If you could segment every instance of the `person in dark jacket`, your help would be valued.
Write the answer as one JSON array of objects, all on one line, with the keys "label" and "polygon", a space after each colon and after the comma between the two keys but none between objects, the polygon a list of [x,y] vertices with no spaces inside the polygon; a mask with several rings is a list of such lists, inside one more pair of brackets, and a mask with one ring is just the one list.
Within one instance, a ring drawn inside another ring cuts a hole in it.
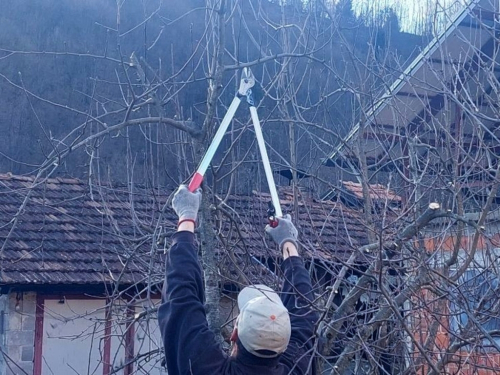
[{"label": "person in dark jacket", "polygon": [[254,285],[244,288],[238,296],[238,306],[240,310],[231,338],[233,347],[231,355],[227,355],[217,343],[214,333],[209,329],[204,308],[204,293],[202,271],[198,261],[194,233],[201,196],[201,190],[192,193],[182,184],[174,196],[172,205],[179,218],[177,233],[173,237],[173,241],[166,258],[166,274],[161,304],[157,313],[164,346],[168,375],[238,375],[243,374],[254,375],[304,375],[313,373],[314,327],[319,315],[310,307],[313,296],[310,278],[297,249],[297,231],[288,215],[278,219],[278,225],[274,228],[267,226],[266,231],[282,250],[284,260],[281,265],[285,281],[280,296],[266,285]]}]

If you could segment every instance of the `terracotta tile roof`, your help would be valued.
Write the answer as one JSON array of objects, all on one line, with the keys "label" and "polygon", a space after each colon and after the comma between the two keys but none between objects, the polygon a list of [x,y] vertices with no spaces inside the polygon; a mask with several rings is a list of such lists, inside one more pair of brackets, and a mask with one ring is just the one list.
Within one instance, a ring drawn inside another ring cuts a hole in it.
[{"label": "terracotta tile roof", "polygon": [[[400,202],[402,198],[382,184],[371,184],[369,188],[370,197],[375,200],[382,200],[395,201]],[[342,181],[343,188],[352,194],[359,199],[363,199],[363,195],[362,188],[361,184],[349,181]]]},{"label": "terracotta tile roof", "polygon": [[[291,214],[294,222],[299,229],[301,244],[306,256],[328,260],[337,257],[345,258],[345,253],[349,253],[355,249],[367,243],[366,229],[363,225],[363,215],[360,211],[349,208],[338,202],[327,201],[323,202],[310,198],[301,194],[298,200],[299,216],[297,221],[292,205],[293,197],[290,189],[280,188],[280,201],[284,214]],[[265,241],[263,229],[267,223],[266,218],[267,205],[270,200],[270,194],[254,192],[254,196],[242,197],[230,197],[228,204],[237,214],[243,225],[240,228],[252,253],[263,256],[267,253],[262,249],[271,248],[269,241]]]},{"label": "terracotta tile roof", "polygon": [[[136,188],[130,193],[128,187],[92,186],[78,180],[61,178],[49,179],[33,186],[34,178],[0,174],[0,284],[97,284],[119,280],[125,284],[140,282],[161,282],[163,275],[163,260],[150,234],[144,228],[153,228],[159,221],[161,210],[167,197],[151,189],[147,190]],[[236,267],[254,278],[262,274],[262,267],[258,262],[269,264],[268,258],[278,258],[276,249],[264,235],[264,228],[267,221],[266,214],[269,195],[264,193],[255,193],[251,196],[230,196],[222,208],[226,215],[219,211],[215,229],[219,239],[230,252],[218,252],[220,267],[226,268],[228,274],[234,274]],[[356,249],[366,244],[367,238],[362,213],[337,202],[321,202],[301,195],[299,197],[299,217],[293,219],[299,229],[303,255],[328,262],[337,259],[345,259]],[[176,223],[176,215],[168,209],[161,218],[161,225],[168,238],[173,231]],[[279,190],[283,212],[293,214],[291,190]],[[156,258],[150,262],[152,253]]]},{"label": "terracotta tile roof", "polygon": [[[131,283],[143,280],[144,270],[149,265],[139,255],[147,251],[148,245],[139,246],[146,233],[142,233],[132,225],[132,211],[136,215],[135,219],[148,223],[155,223],[162,205],[153,194],[147,195],[138,190],[131,195],[124,189],[103,186],[90,189],[88,185],[78,180],[61,178],[49,179],[32,187],[34,179],[29,177],[0,174],[0,284],[95,284],[120,279],[125,283]],[[126,263],[127,272],[122,275]],[[133,197],[133,206],[129,203]],[[175,220],[171,212],[170,219]]]}]

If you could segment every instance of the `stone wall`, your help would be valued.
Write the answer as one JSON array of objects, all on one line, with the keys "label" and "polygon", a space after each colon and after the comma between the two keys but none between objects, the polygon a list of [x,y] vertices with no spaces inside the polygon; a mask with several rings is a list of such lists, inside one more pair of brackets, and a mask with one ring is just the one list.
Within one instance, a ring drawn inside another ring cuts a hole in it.
[{"label": "stone wall", "polygon": [[0,295],[0,374],[5,374],[5,362],[4,355],[6,348],[6,332],[5,332],[7,324],[6,321],[6,314],[8,307],[8,295]]},{"label": "stone wall", "polygon": [[[13,292],[5,296],[1,296],[4,303],[4,322],[2,342],[2,347],[5,352],[2,365],[0,372],[7,375],[33,374],[34,343],[35,327],[36,293],[32,292]],[[0,302],[0,313],[2,310],[2,302]]]}]

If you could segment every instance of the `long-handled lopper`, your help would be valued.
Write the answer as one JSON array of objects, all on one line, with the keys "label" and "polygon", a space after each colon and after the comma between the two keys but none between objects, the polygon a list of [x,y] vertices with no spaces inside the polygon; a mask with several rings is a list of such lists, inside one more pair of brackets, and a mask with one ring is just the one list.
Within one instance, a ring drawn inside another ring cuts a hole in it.
[{"label": "long-handled lopper", "polygon": [[277,222],[276,217],[281,217],[283,216],[269,160],[258,115],[255,106],[251,90],[255,83],[255,78],[249,68],[244,68],[242,73],[239,90],[235,96],[214,137],[188,187],[191,192],[194,192],[202,183],[205,173],[217,150],[223,137],[239,106],[243,97],[246,97],[248,103],[257,141],[264,167],[266,177],[271,196],[272,207],[271,204],[268,213],[271,226],[276,226]]}]

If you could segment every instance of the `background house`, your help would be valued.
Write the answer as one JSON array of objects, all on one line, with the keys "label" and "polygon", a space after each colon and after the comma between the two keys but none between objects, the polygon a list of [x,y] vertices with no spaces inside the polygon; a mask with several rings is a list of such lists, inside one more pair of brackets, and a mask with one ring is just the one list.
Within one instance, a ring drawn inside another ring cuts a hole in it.
[{"label": "background house", "polygon": [[[499,214],[499,116],[498,97],[500,85],[498,1],[481,0],[470,2],[420,54],[382,96],[374,100],[342,145],[335,149],[325,163],[344,179],[364,184],[377,182],[392,188],[402,198],[401,210],[414,217],[424,212],[430,202],[437,202],[446,212],[442,218],[421,229],[419,240],[409,247],[404,263],[407,270],[408,281],[416,279],[429,270],[427,291],[413,295],[407,309],[408,337],[416,368],[423,373],[496,374],[500,365],[500,348],[497,327],[500,311],[496,303],[499,293]],[[335,189],[323,196],[329,200],[335,193]]]},{"label": "background house", "polygon": [[[32,374],[36,375],[71,373],[118,374],[165,374],[161,366],[161,344],[155,313],[163,277],[163,252],[175,227],[176,219],[170,209],[163,210],[167,196],[163,192],[131,187],[89,185],[79,180],[58,178],[37,181],[34,177],[0,174],[1,293],[0,300],[2,356],[0,372],[7,374]],[[226,204],[222,202],[217,230],[221,241],[221,249],[218,259],[218,272],[223,276],[221,285],[224,295],[221,301],[222,310],[229,321],[234,307],[233,293],[242,285],[263,280],[274,287],[279,287],[279,272],[276,266],[280,258],[276,250],[263,236],[269,195],[255,192],[254,196],[229,196]],[[301,247],[319,292],[335,281],[342,264],[359,248],[367,243],[361,212],[340,202],[323,202],[312,199],[305,191],[299,200],[297,224],[301,232]],[[289,189],[280,191],[284,212],[292,212],[292,195]],[[356,261],[361,267],[371,260],[360,253]],[[223,246],[232,252],[222,251]]]},{"label": "background house", "polygon": [[[455,188],[484,200],[484,186],[492,180],[491,172],[496,168],[498,161],[496,155],[499,146],[497,91],[499,79],[497,20],[498,2],[487,0],[473,1],[451,20],[447,28],[428,44],[384,94],[374,100],[346,138],[323,163],[334,168],[342,180],[360,180],[361,161],[365,164],[372,182],[379,181],[386,186],[389,174],[406,177],[423,176],[427,185],[432,184],[426,192],[454,184]],[[403,197],[412,198],[408,193],[409,184],[397,179],[390,185]],[[460,171],[454,174],[454,153],[459,153],[462,158]]]},{"label": "background house", "polygon": [[[130,220],[150,224],[157,219],[163,203],[158,196],[129,192],[120,188],[89,186],[75,179],[50,179],[38,182],[31,177],[0,175],[1,267],[0,276],[2,329],[1,333],[2,347],[1,374],[46,374],[83,373],[108,374],[120,368],[119,373],[163,373],[154,355],[161,349],[160,338],[155,320],[147,313],[158,303],[162,272],[161,259],[146,238]],[[133,357],[141,357],[133,367],[126,365]],[[144,319],[136,320],[136,314],[146,314]],[[172,217],[167,215],[166,222],[172,224]]]}]

